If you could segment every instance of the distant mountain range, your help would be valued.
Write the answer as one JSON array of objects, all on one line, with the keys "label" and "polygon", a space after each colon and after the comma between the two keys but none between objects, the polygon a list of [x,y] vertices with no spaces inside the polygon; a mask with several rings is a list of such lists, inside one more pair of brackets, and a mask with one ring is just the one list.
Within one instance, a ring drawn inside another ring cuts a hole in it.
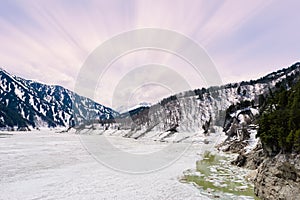
[{"label": "distant mountain range", "polygon": [[138,104],[137,104],[133,106],[124,106],[124,105],[117,108],[116,111],[117,111],[121,114],[127,114],[132,111],[135,110],[144,109],[142,108],[147,108],[151,107],[151,103],[143,102]]},{"label": "distant mountain range", "polygon": [[143,103],[131,108],[120,108],[120,114],[112,109],[97,103],[90,99],[77,94],[60,86],[43,84],[33,81],[24,79],[10,74],[4,70],[0,68],[0,129],[19,129],[27,130],[30,128],[63,126],[68,127],[76,125],[87,124],[94,120],[111,123],[117,122],[118,129],[130,129],[131,131],[125,136],[138,138],[150,130],[159,131],[175,130],[186,132],[193,132],[201,130],[207,125],[211,127],[215,126],[223,126],[231,106],[236,105],[242,102],[250,102],[254,108],[259,106],[261,100],[278,87],[282,87],[289,88],[300,76],[300,63],[296,63],[290,67],[276,71],[256,80],[246,81],[218,86],[187,91],[168,97],[153,105]]},{"label": "distant mountain range", "polygon": [[69,90],[57,85],[48,85],[25,79],[13,75],[0,68],[0,129],[12,129],[27,130],[30,128],[63,126],[68,127],[87,120],[104,119],[111,119],[117,116],[119,114],[112,109],[95,102],[89,98],[83,97]]}]

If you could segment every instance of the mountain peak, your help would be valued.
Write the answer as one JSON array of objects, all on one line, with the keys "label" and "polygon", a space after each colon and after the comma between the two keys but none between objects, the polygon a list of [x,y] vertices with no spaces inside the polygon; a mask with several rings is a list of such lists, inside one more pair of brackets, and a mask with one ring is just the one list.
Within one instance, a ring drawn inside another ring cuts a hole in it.
[{"label": "mountain peak", "polygon": [[21,78],[12,75],[2,68],[1,68],[0,72],[3,76],[0,76],[0,128],[4,129],[16,127],[22,128],[27,127],[41,127],[46,126],[50,127],[63,126],[72,126],[76,123],[81,123],[88,120],[113,119],[118,113],[111,109],[95,102],[88,98],[80,96],[77,94],[60,86],[52,86]]},{"label": "mountain peak", "polygon": [[3,73],[11,76],[11,74],[10,73],[6,71],[4,67],[0,67],[0,72],[2,72]]},{"label": "mountain peak", "polygon": [[125,113],[130,111],[133,110],[144,107],[151,107],[152,104],[147,102],[142,102],[140,103],[135,105],[129,106],[125,106],[123,105],[117,108],[116,110],[120,113]]}]

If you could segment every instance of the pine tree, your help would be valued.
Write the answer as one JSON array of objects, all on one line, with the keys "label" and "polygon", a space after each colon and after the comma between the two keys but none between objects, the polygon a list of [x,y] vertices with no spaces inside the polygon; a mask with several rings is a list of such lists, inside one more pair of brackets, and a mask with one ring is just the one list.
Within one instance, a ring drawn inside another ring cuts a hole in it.
[{"label": "pine tree", "polygon": [[300,152],[300,81],[289,90],[284,89],[286,88],[281,87],[278,91],[271,94],[267,100],[263,104],[263,99],[264,98],[260,97],[260,105],[267,105],[262,107],[263,113],[259,121],[259,128],[257,136],[261,138],[262,143],[266,150],[271,150],[270,154],[276,154],[280,151],[283,153]]}]

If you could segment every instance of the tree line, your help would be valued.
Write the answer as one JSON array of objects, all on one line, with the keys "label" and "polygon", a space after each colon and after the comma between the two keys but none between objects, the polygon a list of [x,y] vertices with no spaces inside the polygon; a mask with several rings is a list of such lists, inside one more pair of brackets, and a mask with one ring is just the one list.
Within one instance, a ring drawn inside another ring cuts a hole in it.
[{"label": "tree line", "polygon": [[257,136],[260,137],[264,148],[270,156],[280,153],[290,153],[294,152],[299,153],[300,151],[300,81],[299,81],[291,87],[286,87],[282,84],[277,91],[271,92],[267,98],[262,100],[261,105],[261,116],[259,120],[259,127]]}]

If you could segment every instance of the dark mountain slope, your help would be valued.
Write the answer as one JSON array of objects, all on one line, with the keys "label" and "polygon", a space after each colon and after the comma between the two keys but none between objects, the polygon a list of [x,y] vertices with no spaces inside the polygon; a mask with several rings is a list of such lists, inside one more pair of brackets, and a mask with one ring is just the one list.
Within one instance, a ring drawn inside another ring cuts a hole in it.
[{"label": "dark mountain slope", "polygon": [[33,81],[14,76],[1,69],[0,74],[0,127],[7,128],[17,126],[18,128],[31,126],[34,127],[40,127],[73,126],[74,124],[83,122],[87,120],[106,119],[113,119],[118,113],[111,109],[95,102],[88,98],[82,97],[75,93],[60,86],[46,85]]}]

